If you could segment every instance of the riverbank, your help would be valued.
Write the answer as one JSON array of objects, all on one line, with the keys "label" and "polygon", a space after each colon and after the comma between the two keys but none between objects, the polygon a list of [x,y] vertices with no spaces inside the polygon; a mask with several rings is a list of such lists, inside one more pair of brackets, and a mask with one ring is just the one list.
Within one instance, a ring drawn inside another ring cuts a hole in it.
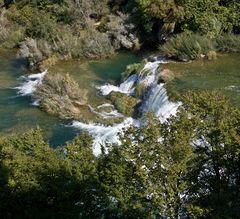
[{"label": "riverbank", "polygon": [[[215,59],[215,52],[221,51],[228,52],[236,52],[240,50],[238,33],[240,32],[239,23],[239,4],[232,2],[232,3],[215,1],[213,5],[207,5],[207,13],[203,13],[207,4],[192,2],[166,2],[159,4],[156,0],[151,0],[144,2],[140,1],[81,1],[74,2],[70,0],[52,1],[44,0],[28,3],[24,1],[1,1],[0,16],[0,47],[8,49],[14,48],[18,48],[18,56],[27,58],[29,68],[37,70],[44,70],[55,64],[59,60],[100,59],[112,56],[113,54],[123,50],[134,51],[142,49],[155,50],[160,45],[161,55],[176,59],[186,61],[206,57],[209,59]],[[222,15],[222,11],[227,12]]]}]

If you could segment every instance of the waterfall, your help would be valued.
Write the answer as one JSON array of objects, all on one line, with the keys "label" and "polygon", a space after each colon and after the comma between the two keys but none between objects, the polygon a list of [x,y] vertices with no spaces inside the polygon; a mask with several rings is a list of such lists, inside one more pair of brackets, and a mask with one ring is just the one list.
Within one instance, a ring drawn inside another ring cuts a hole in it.
[{"label": "waterfall", "polygon": [[111,93],[112,91],[117,92],[123,93],[126,94],[131,94],[134,90],[134,88],[133,87],[137,80],[137,76],[136,74],[132,74],[127,80],[120,84],[120,86],[116,86],[108,84],[98,87],[97,88],[101,93],[104,97],[105,96]]},{"label": "waterfall", "polygon": [[[97,107],[97,109],[97,110],[96,109],[95,110],[92,106],[88,105],[89,108],[91,112],[103,118],[104,119],[122,118],[124,117],[124,115],[120,113],[116,110],[115,109],[113,105],[109,104],[103,104]],[[102,112],[96,111],[99,110],[99,109],[103,109],[105,108],[111,108],[111,111],[110,112],[106,112],[104,111]]]},{"label": "waterfall", "polygon": [[[143,84],[146,88],[146,93],[144,94],[144,98],[140,107],[139,108],[142,116],[147,112],[152,112],[162,123],[166,121],[171,115],[175,115],[181,103],[176,103],[169,101],[168,95],[163,83],[158,84],[159,68],[160,63],[165,63],[165,61],[155,61],[146,63],[144,67],[138,75],[135,74],[131,76],[119,86],[115,86],[108,84],[98,87],[97,88],[103,96],[107,95],[113,91],[118,92],[124,93],[130,95],[134,95],[135,85],[139,84]],[[118,134],[122,132],[126,128],[132,125],[138,127],[141,125],[140,120],[135,120],[132,118],[125,118],[124,122],[110,126],[105,126],[98,124],[91,123],[87,124],[76,121],[73,122],[72,126],[82,130],[87,130],[92,136],[94,140],[93,145],[93,151],[96,156],[101,154],[101,147],[109,143],[120,144]],[[114,110],[109,113],[101,113],[92,108],[90,108],[92,112],[108,119],[112,117],[122,116],[124,115],[119,114]],[[104,104],[96,108],[99,109],[112,106],[108,104]]]},{"label": "waterfall", "polygon": [[155,116],[159,118],[162,123],[166,121],[171,115],[176,115],[178,107],[182,104],[180,103],[176,103],[169,101],[168,95],[163,83],[159,84],[153,85],[149,88],[149,90],[144,100],[142,106],[140,107],[140,111],[143,115],[147,112],[152,112]]},{"label": "waterfall", "polygon": [[150,62],[146,63],[144,67],[141,71],[138,78],[138,83],[140,84],[144,84],[145,86],[149,86],[153,84],[157,84],[157,80],[158,74],[159,64],[163,62],[160,61],[153,61],[155,62]]},{"label": "waterfall", "polygon": [[[152,62],[147,62],[139,74],[133,74],[118,86],[116,86],[109,84],[97,87],[97,88],[103,96],[109,95],[112,91],[119,92],[129,95],[134,95],[135,89],[138,84],[144,85],[145,89],[142,101],[139,108],[140,114],[143,115],[148,112],[152,112],[161,122],[165,122],[171,115],[175,115],[180,104],[181,103],[175,103],[170,101],[163,83],[158,84],[159,70],[159,65],[166,62],[164,61],[155,60]],[[123,122],[109,126],[105,126],[101,124],[90,123],[88,124],[77,121],[73,121],[71,126],[81,130],[87,130],[93,138],[93,151],[96,156],[101,154],[101,147],[103,147],[107,144],[121,144],[118,135],[124,131],[123,130],[128,128],[131,126],[139,127],[141,124],[141,118],[138,120],[130,117],[126,117],[118,112],[112,104],[106,103],[94,108],[89,105],[89,108],[91,112],[107,120],[117,118],[122,118]],[[36,90],[39,85],[41,85],[44,78],[48,71],[43,72],[38,74],[34,74],[20,78],[24,80],[20,86],[16,87],[19,95],[24,96],[28,95],[31,96]],[[39,104],[38,99],[32,105],[38,106]]]},{"label": "waterfall", "polygon": [[[41,85],[42,81],[47,73],[47,70],[44,71],[44,72],[36,74],[34,74],[24,77],[26,76],[24,76],[19,79],[23,79],[24,81],[21,85],[15,88],[16,89],[18,90],[18,94],[22,96],[31,96],[36,90],[39,85]],[[38,104],[36,101],[34,104]]]},{"label": "waterfall", "polygon": [[101,147],[104,146],[109,143],[118,145],[122,142],[120,142],[118,134],[122,132],[125,129],[131,126],[132,125],[137,126],[139,125],[138,121],[133,119],[134,118],[126,118],[122,123],[116,124],[112,126],[107,126],[91,123],[93,124],[88,124],[77,121],[73,121],[72,126],[79,129],[88,131],[89,133],[93,138],[93,151],[94,155],[98,156],[101,152]]}]

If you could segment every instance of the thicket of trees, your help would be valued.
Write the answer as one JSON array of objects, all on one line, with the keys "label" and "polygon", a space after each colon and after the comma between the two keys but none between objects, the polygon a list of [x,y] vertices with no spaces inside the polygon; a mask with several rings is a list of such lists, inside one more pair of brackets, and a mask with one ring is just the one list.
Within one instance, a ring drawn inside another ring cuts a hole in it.
[{"label": "thicket of trees", "polygon": [[[111,55],[117,49],[122,48],[135,49],[142,45],[157,47],[159,43],[163,43],[173,35],[184,32],[189,34],[193,33],[206,36],[211,39],[215,39],[224,33],[228,33],[240,34],[240,0],[132,0],[134,1],[122,0],[117,1],[107,0],[102,1],[98,0],[15,0],[0,0],[0,35],[0,47],[9,48],[20,46],[24,55],[28,57],[34,57],[36,63],[55,54],[70,58],[99,58]],[[32,38],[34,43],[28,39]]]},{"label": "thicket of trees", "polygon": [[109,145],[109,152],[97,157],[93,156],[91,147],[92,139],[84,133],[64,147],[53,149],[48,146],[39,130],[30,131],[23,135],[3,137],[0,140],[0,218],[7,218],[107,218],[180,218],[230,218],[234,219],[239,218],[240,212],[240,109],[232,106],[224,96],[215,92],[204,92],[200,93],[192,93],[184,97],[184,104],[177,116],[170,119],[164,124],[160,124],[158,120],[150,115],[145,116],[149,124],[139,128],[130,128],[121,136],[122,146]]}]

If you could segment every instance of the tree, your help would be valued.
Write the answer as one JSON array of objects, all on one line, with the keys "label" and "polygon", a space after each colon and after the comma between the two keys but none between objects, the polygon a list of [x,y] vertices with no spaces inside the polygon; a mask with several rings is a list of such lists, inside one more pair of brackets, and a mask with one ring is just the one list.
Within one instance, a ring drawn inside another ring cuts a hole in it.
[{"label": "tree", "polygon": [[114,199],[123,218],[151,218],[157,215],[163,217],[178,218],[185,207],[185,198],[189,184],[186,177],[189,170],[190,164],[194,156],[192,147],[189,143],[189,138],[191,135],[192,127],[188,120],[185,112],[179,120],[173,120],[169,123],[162,126],[157,119],[148,117],[148,125],[136,129],[134,128],[127,130],[122,138],[122,143],[121,147],[116,147],[112,148],[108,155],[104,155],[99,162],[99,170],[100,180],[107,193]]},{"label": "tree", "polygon": [[240,112],[239,108],[232,106],[226,98],[221,93],[213,92],[204,92],[200,93],[190,93],[185,100],[185,105],[184,109],[188,112],[191,119],[195,124],[194,136],[192,140],[193,147],[195,148],[194,152],[196,157],[194,166],[191,171],[190,178],[192,186],[190,190],[190,196],[191,202],[197,206],[207,210],[209,213],[208,218],[238,218],[240,206],[240,153]]},{"label": "tree", "polygon": [[97,186],[95,174],[96,159],[92,153],[91,144],[91,138],[87,135],[83,134],[82,136],[77,138],[65,147],[60,149],[52,149],[43,139],[41,132],[38,130],[33,130],[24,134],[0,139],[0,158],[1,162],[0,171],[1,176],[0,187],[0,212],[1,218],[95,218],[99,218],[100,211],[99,202],[103,206],[103,201],[97,198],[105,196],[97,196],[98,190],[96,191]]}]

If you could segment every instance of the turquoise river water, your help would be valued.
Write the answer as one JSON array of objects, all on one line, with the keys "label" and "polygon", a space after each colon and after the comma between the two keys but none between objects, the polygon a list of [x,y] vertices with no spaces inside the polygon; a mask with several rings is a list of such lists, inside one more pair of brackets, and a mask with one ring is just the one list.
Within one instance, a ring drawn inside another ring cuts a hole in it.
[{"label": "turquoise river water", "polygon": [[[9,134],[15,132],[24,132],[31,128],[40,127],[43,131],[46,138],[49,142],[51,146],[63,145],[67,141],[71,139],[79,133],[79,130],[69,126],[70,121],[65,121],[49,115],[43,112],[30,104],[32,103],[31,97],[17,95],[16,87],[21,83],[20,77],[30,73],[25,69],[26,64],[25,60],[15,58],[13,53],[0,52],[0,134]],[[198,61],[186,64],[178,63],[164,64],[164,67],[169,68],[177,75],[170,88],[178,92],[183,93],[189,90],[216,89],[220,90],[230,97],[234,104],[240,105],[240,55],[222,55],[215,61]],[[101,98],[96,92],[95,85],[108,83],[117,84],[121,78],[121,74],[125,69],[127,65],[141,61],[144,55],[140,55],[127,53],[122,53],[104,61],[85,63],[87,62],[61,61],[53,68],[49,69],[49,72],[68,73],[79,83],[81,87],[89,90],[91,102],[92,106],[101,104]]]},{"label": "turquoise river water", "polygon": [[[26,69],[26,61],[22,59],[16,59],[14,53],[0,52],[0,134],[10,134],[15,132],[19,133],[24,132],[31,128],[40,127],[43,131],[46,138],[53,147],[64,144],[67,141],[75,137],[80,131],[69,126],[70,121],[61,120],[42,111],[36,107],[31,105],[32,103],[31,97],[17,95],[17,90],[15,88],[22,82],[20,77],[29,73]],[[121,72],[123,72],[128,64],[141,61],[143,57],[143,55],[125,53],[114,56],[110,59],[104,60],[100,62],[95,62],[85,63],[74,61],[69,62],[61,61],[55,67],[48,70],[51,71],[58,72],[63,74],[68,73],[79,83],[81,87],[87,88],[90,92],[92,104],[93,103],[101,102],[101,98],[96,95],[97,90],[93,87],[97,84],[103,84],[107,82],[112,83],[117,83],[121,77]]]}]

